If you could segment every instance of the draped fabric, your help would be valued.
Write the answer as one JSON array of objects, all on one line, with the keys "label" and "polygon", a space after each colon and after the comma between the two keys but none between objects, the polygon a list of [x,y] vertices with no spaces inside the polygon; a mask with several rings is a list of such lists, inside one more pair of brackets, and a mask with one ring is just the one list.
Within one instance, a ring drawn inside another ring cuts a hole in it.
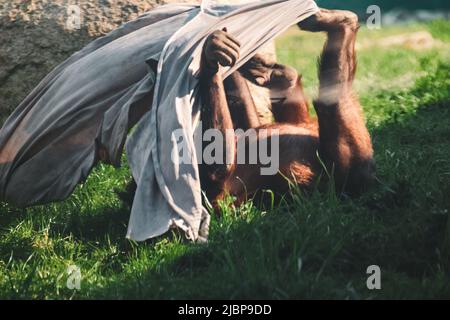
[{"label": "draped fabric", "polygon": [[[226,27],[242,44],[240,58],[232,68],[221,68],[219,72],[226,77],[253,56],[259,48],[292,25],[316,13],[318,9],[313,0],[274,0],[270,1],[253,1],[243,4],[225,4],[221,1],[203,1],[202,6],[186,5],[165,5],[145,14],[103,37],[96,40],[55,68],[28,96],[5,122],[0,132],[0,199],[24,206],[60,200],[68,197],[78,183],[86,178],[96,161],[100,151],[106,155],[102,159],[114,165],[119,165],[125,143],[130,168],[138,186],[131,211],[127,237],[139,241],[160,235],[175,226],[184,230],[191,240],[205,239],[207,233],[209,216],[202,204],[194,131],[198,124],[201,101],[198,92],[198,73],[203,43],[211,32]],[[131,135],[127,136],[129,116],[133,109],[144,105],[148,110],[137,124]],[[181,134],[186,146],[182,162],[176,155],[179,141],[173,136],[175,131]],[[148,65],[158,60],[156,73]]]}]

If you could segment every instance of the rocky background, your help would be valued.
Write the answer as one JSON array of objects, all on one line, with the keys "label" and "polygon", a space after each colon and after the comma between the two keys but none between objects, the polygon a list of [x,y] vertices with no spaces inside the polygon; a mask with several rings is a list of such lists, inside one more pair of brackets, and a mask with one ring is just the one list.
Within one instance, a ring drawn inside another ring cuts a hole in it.
[{"label": "rocky background", "polygon": [[[40,81],[43,77],[57,65],[92,40],[109,32],[124,23],[133,19],[156,6],[173,2],[178,2],[200,3],[200,0],[88,0],[0,0],[0,126],[12,111]],[[268,106],[269,101],[268,93],[261,89],[252,87],[258,98],[258,104],[264,106],[260,117],[270,120],[271,116]],[[274,54],[274,47],[269,46],[269,53]]]},{"label": "rocky background", "polygon": [[[142,13],[149,10],[158,5],[173,2],[183,2],[183,0],[170,1],[148,0],[0,0],[0,123],[40,81],[49,71],[73,53],[81,48],[93,39],[105,34],[126,22],[135,18]],[[73,10],[76,4],[80,9],[79,13]],[[200,2],[195,0],[191,0],[190,3]]]}]

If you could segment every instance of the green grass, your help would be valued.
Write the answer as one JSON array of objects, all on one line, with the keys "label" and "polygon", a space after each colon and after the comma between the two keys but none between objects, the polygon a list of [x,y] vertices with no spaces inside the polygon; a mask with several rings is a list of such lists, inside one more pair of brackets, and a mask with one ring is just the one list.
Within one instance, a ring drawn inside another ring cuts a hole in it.
[{"label": "green grass", "polygon": [[[390,28],[379,31],[361,30],[360,39],[372,44],[359,50],[359,69],[356,87],[364,107],[375,150],[379,183],[369,192],[357,199],[341,199],[331,191],[313,194],[307,197],[298,191],[293,191],[293,201],[266,211],[259,210],[249,201],[238,209],[224,204],[222,219],[213,218],[209,243],[205,245],[188,244],[175,237],[163,238],[138,244],[124,239],[129,214],[116,197],[114,188],[123,188],[130,175],[126,167],[119,170],[106,166],[96,168],[85,184],[79,186],[69,199],[61,203],[25,209],[14,208],[0,203],[0,298],[45,298],[49,299],[122,298],[344,298],[357,299],[408,298],[450,298],[450,45],[446,32],[450,24],[442,21],[434,24]],[[321,48],[323,37],[290,30],[276,42],[280,61],[294,66],[303,73],[307,92],[313,97],[316,85],[316,58]],[[428,30],[443,42],[433,49],[417,51],[400,46],[378,47],[376,42],[385,36],[418,31]],[[366,268],[373,264],[381,266],[382,289],[371,291],[366,288]],[[66,286],[68,265],[77,265],[82,272],[81,291],[71,291]]]}]

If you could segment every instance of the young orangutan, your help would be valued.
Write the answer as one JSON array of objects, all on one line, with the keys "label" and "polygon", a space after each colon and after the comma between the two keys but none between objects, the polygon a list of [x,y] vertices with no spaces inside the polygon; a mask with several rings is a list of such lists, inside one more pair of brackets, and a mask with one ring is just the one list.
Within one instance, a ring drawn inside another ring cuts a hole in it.
[{"label": "young orangutan", "polygon": [[[219,65],[232,66],[239,56],[239,42],[224,30],[215,32],[208,37],[203,50],[201,86],[204,109],[202,113],[203,129],[214,128],[222,132],[225,141],[224,154],[236,155],[235,135],[230,135],[227,129],[240,128],[246,130],[253,128],[257,131],[257,139],[248,139],[248,145],[266,139],[270,142],[274,135],[279,135],[279,175],[261,175],[261,164],[238,164],[235,160],[224,164],[200,165],[202,185],[212,203],[228,194],[235,196],[238,203],[244,200],[261,189],[270,189],[280,193],[285,193],[290,189],[286,178],[293,180],[302,188],[308,188],[323,171],[323,162],[329,173],[333,174],[338,190],[347,190],[351,192],[360,192],[370,183],[374,175],[373,151],[370,137],[365,125],[360,104],[352,89],[356,68],[355,41],[358,28],[358,20],[356,15],[348,11],[330,10],[322,9],[319,13],[299,23],[299,27],[306,31],[327,33],[327,40],[320,59],[319,72],[320,85],[318,97],[314,102],[317,119],[309,118],[308,103],[303,93],[300,76],[291,68],[276,64],[268,64],[258,55],[224,81],[218,73]],[[246,78],[260,85],[270,87],[275,94],[272,108],[275,120],[273,124],[260,126],[253,101],[246,82]],[[245,134],[238,139],[247,139]]]},{"label": "young orangutan", "polygon": [[[218,73],[219,65],[232,66],[239,57],[239,42],[225,30],[213,32],[207,39],[203,48],[201,78],[200,83],[204,109],[202,113],[202,130],[213,128],[220,131],[225,141],[223,162],[214,164],[200,164],[200,175],[202,186],[213,205],[227,194],[235,196],[238,204],[261,189],[269,189],[281,194],[290,191],[287,178],[295,182],[302,188],[309,188],[322,173],[324,164],[329,174],[333,175],[338,190],[359,193],[373,180],[375,170],[371,140],[363,119],[361,107],[351,88],[356,70],[355,42],[358,26],[357,15],[347,11],[321,9],[318,13],[298,24],[301,29],[312,32],[327,32],[327,40],[320,59],[319,70],[319,95],[314,102],[317,118],[310,118],[308,103],[303,91],[301,79],[293,68],[270,62],[259,55],[254,56],[250,61],[223,81]],[[246,139],[246,145],[256,144],[265,139],[270,143],[275,134],[279,139],[279,173],[274,175],[261,175],[261,164],[236,163],[236,137],[230,129],[256,130],[256,139],[251,140],[248,134],[238,139]],[[272,107],[275,123],[261,126],[252,97],[245,79],[271,89]],[[121,196],[127,202],[133,201],[129,196],[136,188],[134,181]],[[227,162],[226,155],[232,155]]]}]

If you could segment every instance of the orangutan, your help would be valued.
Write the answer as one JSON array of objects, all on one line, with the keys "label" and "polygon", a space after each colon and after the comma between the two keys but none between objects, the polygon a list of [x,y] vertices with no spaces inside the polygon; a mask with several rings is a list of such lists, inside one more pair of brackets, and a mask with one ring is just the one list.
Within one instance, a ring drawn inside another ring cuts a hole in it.
[{"label": "orangutan", "polygon": [[[203,109],[201,113],[203,130],[213,129],[219,130],[225,139],[222,162],[210,164],[200,164],[200,175],[202,186],[214,206],[227,194],[234,196],[237,204],[263,189],[270,189],[281,195],[289,191],[289,181],[296,183],[300,188],[309,189],[325,171],[334,178],[338,190],[359,193],[367,187],[373,179],[375,170],[371,140],[363,119],[361,106],[352,88],[356,70],[355,40],[359,26],[357,17],[353,12],[321,9],[318,13],[297,24],[303,30],[313,32],[324,32],[328,35],[320,59],[318,76],[320,81],[318,97],[313,102],[318,118],[312,118],[309,113],[308,101],[303,91],[301,78],[293,68],[272,62],[257,54],[238,70],[224,80],[218,73],[220,66],[233,66],[239,57],[240,43],[226,29],[213,32],[207,39],[203,47],[200,82]],[[276,135],[279,146],[279,172],[273,175],[261,175],[262,164],[238,163],[236,159],[237,147],[242,138],[247,147],[266,139],[269,145]],[[273,124],[261,125],[246,79],[258,85],[270,88],[272,99]],[[237,138],[232,129],[243,129],[247,132]],[[249,131],[256,132],[256,139],[250,139]],[[136,188],[134,183],[127,188],[131,192]],[[227,154],[232,161],[226,161]]]},{"label": "orangutan", "polygon": [[[309,188],[326,169],[329,175],[333,175],[338,190],[346,190],[352,192],[361,192],[374,178],[374,164],[371,140],[363,119],[361,106],[352,88],[356,70],[355,40],[359,26],[357,17],[353,12],[321,9],[319,13],[299,23],[301,29],[313,32],[326,32],[327,40],[320,58],[319,71],[319,79],[320,83],[318,97],[313,101],[317,119],[309,116],[308,103],[303,91],[301,78],[294,69],[280,64],[267,63],[262,57],[257,55],[237,71],[223,81],[218,72],[219,65],[232,66],[239,57],[239,42],[224,29],[213,32],[206,41],[203,51],[201,86],[204,109],[202,113],[203,129],[214,128],[221,131],[226,140],[224,154],[236,154],[236,146],[235,139],[247,139],[247,145],[266,139],[269,144],[275,134],[279,137],[279,173],[274,175],[262,175],[260,169],[262,164],[235,163],[236,161],[201,166],[201,176],[202,184],[209,198],[215,201],[227,194],[235,196],[238,203],[262,189],[269,189],[282,194],[289,190],[289,179],[303,188]],[[270,87],[273,96],[272,109],[275,121],[268,125],[260,125],[254,103],[245,79],[252,81],[261,86]],[[248,139],[247,134],[237,137],[225,133],[234,128],[255,129],[257,133],[257,139]]]}]

